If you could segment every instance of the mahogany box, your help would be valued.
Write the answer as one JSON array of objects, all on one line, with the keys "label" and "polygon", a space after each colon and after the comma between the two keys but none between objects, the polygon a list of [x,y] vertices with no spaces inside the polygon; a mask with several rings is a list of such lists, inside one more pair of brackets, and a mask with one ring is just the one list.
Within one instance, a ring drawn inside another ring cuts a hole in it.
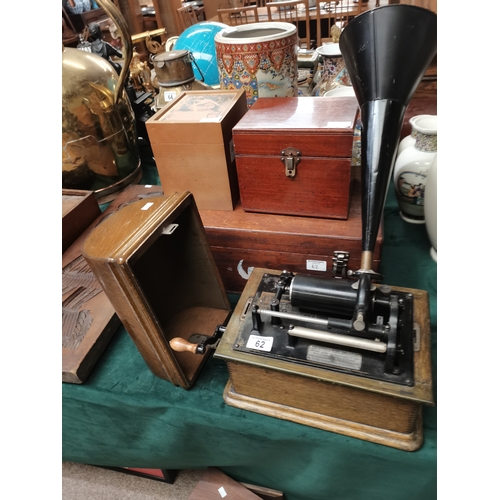
[{"label": "mahogany box", "polygon": [[245,211],[339,219],[347,219],[351,194],[351,168],[355,128],[358,114],[358,105],[356,97],[330,98],[305,97],[259,98],[233,129],[237,173],[242,207]]},{"label": "mahogany box", "polygon": [[162,108],[146,122],[146,126],[162,187],[166,196],[175,192],[189,191],[193,194],[199,209],[222,210],[232,210],[239,199],[238,185],[232,134],[232,129],[247,111],[246,95],[244,90],[205,90],[201,91],[186,91]]},{"label": "mahogany box", "polygon": [[[352,199],[347,219],[343,220],[245,212],[239,204],[233,212],[222,212],[201,210],[200,213],[211,249],[221,275],[226,291],[234,293],[242,293],[253,268],[261,267],[278,270],[286,270],[310,275],[323,276],[339,275],[340,269],[334,260],[334,251],[349,253],[349,258],[345,270],[357,271],[361,266],[362,234],[361,205],[361,182],[355,177],[352,184]],[[373,267],[376,272],[380,263],[383,241],[383,227],[381,223],[373,256]]]},{"label": "mahogany box", "polygon": [[230,304],[208,244],[193,195],[187,191],[170,195],[153,197],[126,205],[104,221],[89,235],[84,244],[82,253],[117,314],[151,371],[157,376],[185,389],[191,388],[211,351],[207,349],[204,354],[194,355],[190,352],[180,352],[171,348],[170,341],[179,338],[185,341],[194,342],[201,337],[212,337],[218,327],[224,325],[230,314]]}]

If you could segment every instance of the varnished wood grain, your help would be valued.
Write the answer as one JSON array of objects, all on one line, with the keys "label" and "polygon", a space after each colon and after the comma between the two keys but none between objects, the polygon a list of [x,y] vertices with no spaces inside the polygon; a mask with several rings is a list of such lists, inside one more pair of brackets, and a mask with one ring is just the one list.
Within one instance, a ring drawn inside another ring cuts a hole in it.
[{"label": "varnished wood grain", "polygon": [[[226,107],[220,119],[216,119],[213,114],[198,120],[188,121],[169,119],[168,111],[183,106],[187,94],[183,93],[176,99],[161,109],[145,123],[162,186],[166,196],[177,192],[190,191],[194,196],[199,209],[220,210],[232,210],[239,199],[239,192],[234,155],[232,151],[232,128],[247,111],[246,95],[244,91],[218,91],[211,93],[235,95],[230,107]],[[208,91],[189,91],[189,96],[203,95]]]},{"label": "varnished wood grain", "polygon": [[[337,99],[307,97],[259,98],[233,129],[238,179],[242,209],[246,211],[343,219],[347,218],[351,194],[351,163],[355,123],[358,115],[357,98],[349,97]],[[296,176],[290,177],[286,176],[281,152],[287,148],[293,148],[300,152],[300,161],[296,166]]]},{"label": "varnished wood grain", "polygon": [[423,442],[423,432],[422,409],[418,409],[414,430],[409,433],[401,433],[388,430],[384,428],[379,428],[312,412],[265,400],[258,399],[244,394],[236,393],[229,379],[224,392],[224,400],[230,405],[244,410],[258,413],[282,420],[286,420],[327,431],[399,449],[405,451],[414,451],[419,449]]},{"label": "varnished wood grain", "polygon": [[97,200],[92,191],[62,189],[62,252],[64,253],[69,247],[92,223],[101,213]]},{"label": "varnished wood grain", "polygon": [[413,432],[417,411],[420,405],[414,402],[365,390],[334,384],[305,377],[297,369],[297,374],[286,373],[275,370],[271,367],[263,368],[242,363],[228,362],[231,383],[236,393],[259,399],[318,414],[407,434]]},{"label": "varnished wood grain", "polygon": [[285,173],[285,166],[280,159],[280,151],[278,148],[274,156],[253,156],[241,155],[237,156],[237,167],[241,204],[244,211],[340,219],[347,219],[350,201],[351,157],[342,159],[323,157],[314,157],[302,156],[294,177],[287,177]]},{"label": "varnished wood grain", "polygon": [[187,340],[194,334],[212,336],[217,326],[225,322],[230,312],[230,305],[215,263],[213,259],[193,197],[188,191],[167,196],[153,197],[144,202],[129,204],[102,223],[87,239],[83,248],[83,254],[128,332],[151,371],[156,375],[186,389],[191,387],[212,350],[208,350],[204,355],[173,351],[168,342],[177,336]]},{"label": "varnished wood grain", "polygon": [[125,204],[137,199],[159,192],[159,188],[132,185],[125,188],[102,214],[99,209],[99,215],[62,255],[62,306],[63,312],[62,331],[62,381],[79,384],[84,382],[92,370],[120,324],[120,321],[114,309],[82,255],[83,243],[96,226]]},{"label": "varnished wood grain", "polygon": [[[323,276],[332,274],[332,257],[335,250],[350,252],[349,270],[359,270],[362,245],[361,195],[360,181],[354,178],[352,186],[352,199],[347,220],[318,218],[246,212],[238,203],[234,211],[228,212],[200,210],[200,212],[210,245],[227,291],[241,293],[247,282],[245,275],[250,267],[259,267],[300,272],[305,274]],[[383,246],[383,228],[381,224],[374,253],[374,270],[378,270]],[[327,272],[310,270],[306,266],[307,260],[317,260],[326,262]]]}]

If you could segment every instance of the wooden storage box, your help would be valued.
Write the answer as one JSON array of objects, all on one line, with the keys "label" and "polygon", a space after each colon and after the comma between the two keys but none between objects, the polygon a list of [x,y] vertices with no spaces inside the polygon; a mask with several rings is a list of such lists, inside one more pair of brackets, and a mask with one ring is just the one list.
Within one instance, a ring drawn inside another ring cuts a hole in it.
[{"label": "wooden storage box", "polygon": [[101,213],[99,205],[92,191],[62,189],[62,252],[64,253],[71,245],[90,225]]},{"label": "wooden storage box", "polygon": [[[362,246],[361,188],[359,179],[353,179],[352,191],[353,195],[347,220],[341,220],[268,214],[245,212],[239,204],[232,213],[212,211],[200,211],[201,216],[211,248],[225,287],[228,292],[241,293],[247,282],[251,269],[255,267],[263,267],[279,270],[287,270],[304,274],[322,276],[332,276],[333,252],[337,250],[351,253],[347,269],[356,270],[360,269],[360,262]],[[377,271],[380,262],[383,239],[383,229],[381,225],[373,257],[373,269]]]},{"label": "wooden storage box", "polygon": [[228,91],[224,90],[204,91],[184,91],[174,100],[160,110],[146,122],[146,126],[163,190],[166,195],[176,192],[190,191],[194,196],[198,209],[219,210],[232,210],[239,198],[232,134],[232,129],[247,111],[246,95],[243,90]]},{"label": "wooden storage box", "polygon": [[129,334],[152,372],[156,375],[186,389],[191,387],[211,350],[202,355],[194,355],[189,352],[174,352],[168,342],[177,337],[193,341],[193,335],[211,337],[218,326],[224,324],[230,314],[230,305],[210,250],[192,193],[184,192],[166,196],[153,197],[125,206],[100,224],[88,237],[83,248],[83,254]]},{"label": "wooden storage box", "polygon": [[347,219],[350,200],[351,166],[354,133],[358,110],[356,97],[333,98],[302,97],[260,98],[233,129],[240,197],[243,210],[247,211],[328,218]]},{"label": "wooden storage box", "polygon": [[98,215],[62,255],[62,382],[80,384],[84,382],[92,370],[114,334],[120,323],[115,311],[82,255],[82,248],[85,241],[94,228],[113,213],[128,203],[147,197],[154,193],[161,194],[161,188],[135,185],[129,185],[114,199],[105,211],[101,213],[98,206]]}]

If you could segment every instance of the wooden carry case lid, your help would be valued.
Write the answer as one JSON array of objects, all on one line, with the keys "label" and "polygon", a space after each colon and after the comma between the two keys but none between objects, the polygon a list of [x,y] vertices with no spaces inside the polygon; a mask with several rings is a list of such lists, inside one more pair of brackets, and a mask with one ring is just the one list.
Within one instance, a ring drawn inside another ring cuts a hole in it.
[{"label": "wooden carry case lid", "polygon": [[179,337],[192,342],[193,335],[211,337],[218,326],[224,324],[230,313],[230,305],[208,243],[192,193],[185,192],[164,196],[153,197],[124,206],[96,227],[85,241],[82,253],[102,287],[120,319],[152,372],[156,375],[186,389],[192,386],[202,366],[208,357],[210,349],[203,355],[195,355],[190,352],[176,352],[169,345],[170,340]]},{"label": "wooden carry case lid", "polygon": [[356,97],[324,98],[306,96],[302,97],[259,98],[233,129],[233,137],[236,155],[276,155],[276,151],[291,146],[300,150],[304,156],[351,158],[352,152],[354,131],[358,113],[358,103]]}]

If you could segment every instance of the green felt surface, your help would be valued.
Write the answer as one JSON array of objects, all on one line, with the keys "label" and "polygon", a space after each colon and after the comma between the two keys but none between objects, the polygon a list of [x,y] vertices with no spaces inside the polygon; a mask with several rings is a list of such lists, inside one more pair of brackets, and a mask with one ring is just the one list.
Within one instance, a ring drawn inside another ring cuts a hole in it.
[{"label": "green felt surface", "polygon": [[[217,467],[234,479],[283,491],[287,500],[321,500],[344,499],[351,500],[432,499],[437,497],[437,425],[436,408],[424,407],[424,444],[419,451],[407,452],[249,412],[225,405],[222,394],[229,375],[224,361],[210,358],[194,387],[187,391],[154,376],[149,370],[124,328],[121,326],[84,385],[62,384],[62,459],[68,461],[107,466],[176,469]],[[424,226],[405,223],[400,217],[391,186],[386,204],[381,270],[386,284],[428,290],[430,305],[434,390],[436,394],[436,352],[437,330],[436,299],[436,264],[429,255],[430,244]],[[143,163],[145,173],[141,183],[156,183],[154,167]]]}]

